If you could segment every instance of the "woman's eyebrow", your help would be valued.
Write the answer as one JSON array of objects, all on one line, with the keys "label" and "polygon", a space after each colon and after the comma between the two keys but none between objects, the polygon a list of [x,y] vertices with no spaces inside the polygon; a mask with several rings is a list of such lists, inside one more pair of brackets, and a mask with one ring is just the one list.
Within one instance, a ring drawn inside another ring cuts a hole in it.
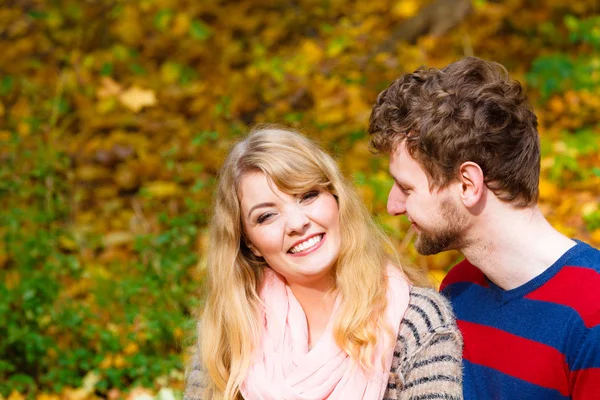
[{"label": "woman's eyebrow", "polygon": [[255,209],[265,207],[274,207],[275,205],[275,204],[271,202],[268,202],[264,203],[260,203],[254,206],[249,210],[248,214],[248,218],[249,218],[251,214]]}]

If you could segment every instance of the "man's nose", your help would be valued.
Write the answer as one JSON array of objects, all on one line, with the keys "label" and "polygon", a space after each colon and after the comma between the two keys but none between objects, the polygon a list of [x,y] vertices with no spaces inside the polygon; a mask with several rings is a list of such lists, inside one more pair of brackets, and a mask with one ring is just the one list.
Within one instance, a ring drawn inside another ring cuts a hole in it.
[{"label": "man's nose", "polygon": [[388,196],[387,206],[387,210],[390,215],[400,215],[406,213],[405,201],[405,197],[396,183],[392,187]]}]

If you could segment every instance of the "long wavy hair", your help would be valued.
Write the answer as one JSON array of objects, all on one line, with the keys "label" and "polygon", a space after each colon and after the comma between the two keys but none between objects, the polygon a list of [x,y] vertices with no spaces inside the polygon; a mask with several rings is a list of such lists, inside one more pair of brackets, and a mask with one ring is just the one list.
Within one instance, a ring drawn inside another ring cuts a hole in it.
[{"label": "long wavy hair", "polygon": [[208,375],[206,399],[229,399],[240,398],[240,386],[250,365],[255,343],[259,343],[262,328],[259,317],[262,304],[258,294],[264,269],[269,267],[262,258],[256,257],[247,246],[242,226],[242,219],[238,193],[241,181],[247,173],[262,172],[282,191],[291,194],[299,194],[315,188],[325,189],[334,195],[338,200],[341,235],[341,251],[333,268],[335,277],[334,286],[343,299],[333,330],[336,343],[364,368],[372,368],[374,347],[383,334],[387,334],[382,324],[386,303],[386,266],[390,264],[399,265],[391,244],[372,219],[368,211],[350,183],[345,179],[335,161],[314,142],[302,135],[289,129],[271,125],[255,127],[247,137],[235,145],[226,159],[220,172],[210,230],[210,244],[207,254],[207,297],[199,327],[199,337],[201,361]]}]

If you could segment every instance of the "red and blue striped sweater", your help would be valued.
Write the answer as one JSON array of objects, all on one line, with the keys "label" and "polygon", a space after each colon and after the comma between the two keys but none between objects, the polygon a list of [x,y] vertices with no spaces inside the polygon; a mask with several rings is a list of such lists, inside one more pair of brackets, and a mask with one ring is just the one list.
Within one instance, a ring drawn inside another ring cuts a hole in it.
[{"label": "red and blue striped sweater", "polygon": [[506,399],[545,400],[564,399],[589,400],[600,399],[600,251],[579,242],[542,274],[514,290],[503,290],[487,279],[481,271],[466,260],[453,267],[441,285],[441,290],[451,301],[464,341],[463,364],[464,368],[463,385],[465,399]]}]

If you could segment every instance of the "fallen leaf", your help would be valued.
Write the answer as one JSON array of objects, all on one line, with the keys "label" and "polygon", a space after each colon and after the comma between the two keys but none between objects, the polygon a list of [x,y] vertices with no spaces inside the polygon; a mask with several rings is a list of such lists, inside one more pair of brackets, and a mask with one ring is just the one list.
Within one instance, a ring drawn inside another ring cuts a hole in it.
[{"label": "fallen leaf", "polygon": [[127,397],[127,400],[154,400],[154,397],[152,393],[147,389],[141,388],[137,387],[139,388],[135,388],[131,391]]},{"label": "fallen leaf", "polygon": [[118,232],[111,232],[104,236],[103,241],[105,247],[114,247],[119,246],[133,242],[133,236],[131,232],[125,231],[120,231]]},{"label": "fallen leaf", "polygon": [[148,89],[144,89],[137,86],[133,86],[120,94],[119,99],[122,105],[134,112],[138,112],[145,107],[155,106],[157,103],[156,97],[154,91]]},{"label": "fallen leaf", "polygon": [[111,78],[105,76],[101,78],[101,87],[98,89],[97,94],[98,98],[103,99],[108,97],[115,96],[122,92],[122,87],[116,82]]},{"label": "fallen leaf", "polygon": [[153,182],[147,185],[145,189],[152,197],[160,198],[164,198],[171,197],[176,195],[180,192],[180,188],[176,183],[172,182],[160,181],[156,181],[158,182]]}]

